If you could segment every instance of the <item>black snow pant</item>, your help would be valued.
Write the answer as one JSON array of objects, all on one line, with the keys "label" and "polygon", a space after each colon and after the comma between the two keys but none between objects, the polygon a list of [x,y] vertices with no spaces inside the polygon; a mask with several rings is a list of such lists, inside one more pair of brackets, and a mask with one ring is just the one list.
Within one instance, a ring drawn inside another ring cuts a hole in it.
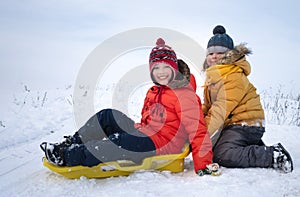
[{"label": "black snow pant", "polygon": [[72,137],[72,145],[64,149],[64,161],[67,166],[83,165],[84,166],[94,166],[100,163],[119,160],[130,160],[139,164],[144,158],[155,155],[155,146],[152,140],[134,127],[134,121],[118,110],[110,109],[105,109],[100,111],[90,118]]},{"label": "black snow pant", "polygon": [[247,126],[235,125],[231,125],[226,127],[222,130],[221,134],[216,144],[213,148],[214,157],[213,158],[214,162],[218,163],[222,166],[227,167],[237,168],[258,167],[263,167],[265,168],[272,167],[273,159],[273,147],[265,146],[261,139],[265,131],[264,127]]}]

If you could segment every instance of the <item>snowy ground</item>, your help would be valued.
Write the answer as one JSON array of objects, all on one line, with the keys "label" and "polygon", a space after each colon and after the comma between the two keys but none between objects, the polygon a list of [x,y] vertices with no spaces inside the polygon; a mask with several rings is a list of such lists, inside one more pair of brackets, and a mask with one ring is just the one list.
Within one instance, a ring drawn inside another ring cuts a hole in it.
[{"label": "snowy ground", "polygon": [[[300,180],[300,151],[299,147],[300,135],[300,127],[266,123],[267,132],[264,137],[265,144],[271,144],[281,142],[290,152],[294,161],[294,171],[289,174],[283,174],[271,169],[233,169],[221,168],[222,175],[218,177],[208,176],[200,177],[194,174],[191,157],[186,158],[185,172],[174,174],[167,172],[137,172],[127,177],[119,177],[103,179],[89,179],[83,178],[75,180],[67,179],[48,170],[42,164],[43,154],[38,145],[43,141],[61,141],[63,135],[72,134],[75,129],[72,111],[72,105],[71,88],[67,87],[50,91],[33,92],[24,91],[15,95],[15,99],[9,105],[10,110],[6,112],[1,112],[0,121],[0,196],[171,196],[285,196],[300,196],[299,184]],[[136,112],[140,110],[139,105],[136,105]]]}]

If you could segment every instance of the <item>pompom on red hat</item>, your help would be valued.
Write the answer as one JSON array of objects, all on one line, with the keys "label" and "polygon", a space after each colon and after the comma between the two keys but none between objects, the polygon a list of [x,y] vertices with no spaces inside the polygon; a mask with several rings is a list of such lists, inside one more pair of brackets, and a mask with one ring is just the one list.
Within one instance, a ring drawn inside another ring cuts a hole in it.
[{"label": "pompom on red hat", "polygon": [[150,73],[152,73],[152,70],[155,64],[162,62],[167,64],[171,66],[172,67],[174,71],[174,73],[175,77],[178,71],[177,57],[175,52],[170,46],[166,45],[164,40],[162,38],[158,38],[156,42],[156,45],[152,50],[150,54],[149,61]]}]

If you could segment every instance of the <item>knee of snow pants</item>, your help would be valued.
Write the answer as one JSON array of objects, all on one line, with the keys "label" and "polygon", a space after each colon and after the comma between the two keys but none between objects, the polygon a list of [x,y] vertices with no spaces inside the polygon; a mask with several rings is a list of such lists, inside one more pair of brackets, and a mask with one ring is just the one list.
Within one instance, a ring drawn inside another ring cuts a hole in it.
[{"label": "knee of snow pants", "polygon": [[94,115],[79,129],[77,133],[80,135],[81,139],[83,142],[87,142],[91,140],[101,140],[115,133],[120,133],[125,132],[130,133],[130,131],[135,129],[134,126],[134,121],[127,117],[126,115],[119,111],[114,109],[103,109]]},{"label": "knee of snow pants", "polygon": [[117,110],[113,109],[103,109],[97,113],[98,120],[101,126],[101,127],[107,136],[110,136],[111,134],[125,132],[130,133],[130,131],[135,129],[134,125],[134,121],[128,117],[123,113]]}]

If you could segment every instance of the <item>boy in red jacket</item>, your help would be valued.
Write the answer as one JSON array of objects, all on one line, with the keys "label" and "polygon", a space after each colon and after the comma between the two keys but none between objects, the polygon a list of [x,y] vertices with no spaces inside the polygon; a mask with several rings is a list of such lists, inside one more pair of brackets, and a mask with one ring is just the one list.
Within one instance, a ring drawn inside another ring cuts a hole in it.
[{"label": "boy in red jacket", "polygon": [[130,160],[138,163],[147,157],[157,155],[181,153],[186,143],[190,143],[191,146],[195,172],[203,176],[207,171],[207,165],[212,164],[212,147],[209,134],[207,130],[201,108],[201,103],[200,99],[195,92],[195,83],[193,76],[190,84],[190,71],[187,65],[181,60],[178,61],[175,52],[160,38],[150,53],[149,66],[151,78],[155,85],[148,90],[141,113],[142,117],[140,123],[136,123],[120,111],[113,109],[104,109],[97,113],[88,120],[86,124],[77,131],[73,136],[69,136],[64,142],[55,144],[43,142],[40,147],[45,151],[45,155],[49,162],[61,166],[73,166],[78,165],[89,166],[93,166],[102,162],[106,162],[118,160]]}]

